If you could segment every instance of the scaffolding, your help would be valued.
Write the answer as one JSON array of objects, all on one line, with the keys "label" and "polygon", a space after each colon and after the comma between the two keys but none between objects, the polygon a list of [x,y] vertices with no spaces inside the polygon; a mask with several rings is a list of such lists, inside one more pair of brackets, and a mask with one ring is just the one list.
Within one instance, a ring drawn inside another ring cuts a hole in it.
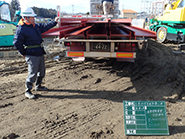
[{"label": "scaffolding", "polygon": [[152,16],[157,15],[158,15],[162,14],[164,9],[164,5],[170,1],[168,0],[141,0],[141,12],[143,12],[147,13],[147,14]]}]

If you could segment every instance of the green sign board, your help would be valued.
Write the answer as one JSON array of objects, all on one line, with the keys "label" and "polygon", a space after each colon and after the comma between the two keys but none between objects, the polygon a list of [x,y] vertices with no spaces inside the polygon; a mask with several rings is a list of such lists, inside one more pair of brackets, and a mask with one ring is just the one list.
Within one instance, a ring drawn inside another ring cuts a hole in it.
[{"label": "green sign board", "polygon": [[124,124],[125,134],[128,135],[169,135],[169,131],[167,118],[166,111],[166,106],[165,101],[123,101],[124,113]]}]

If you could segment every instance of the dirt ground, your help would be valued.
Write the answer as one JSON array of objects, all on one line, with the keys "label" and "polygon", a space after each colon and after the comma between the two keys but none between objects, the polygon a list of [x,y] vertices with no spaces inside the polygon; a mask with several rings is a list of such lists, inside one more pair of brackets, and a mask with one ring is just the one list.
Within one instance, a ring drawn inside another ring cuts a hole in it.
[{"label": "dirt ground", "polygon": [[[56,60],[52,59],[46,60],[46,76],[44,80],[44,85],[48,87],[50,91],[36,92],[33,88],[33,94],[36,94],[37,99],[33,100],[25,98],[24,93],[25,88],[24,86],[27,75],[27,65],[24,59],[4,60],[0,60],[0,138],[7,139],[7,138],[34,139],[100,139],[104,138],[109,139],[181,139],[185,137],[185,62],[185,54],[173,52],[177,45],[171,44],[160,44],[153,40],[149,40],[148,50],[138,52],[136,63],[121,62],[117,62],[113,59],[101,58],[89,58],[82,62],[73,62],[70,58],[61,57]],[[166,101],[166,106],[170,136],[126,136],[124,132],[123,105],[123,100],[145,100]]]}]

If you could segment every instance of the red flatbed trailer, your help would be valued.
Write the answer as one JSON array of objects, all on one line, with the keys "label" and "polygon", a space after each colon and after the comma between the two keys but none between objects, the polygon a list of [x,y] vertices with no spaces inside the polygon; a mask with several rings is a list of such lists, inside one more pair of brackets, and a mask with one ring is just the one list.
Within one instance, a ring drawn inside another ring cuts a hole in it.
[{"label": "red flatbed trailer", "polygon": [[120,61],[128,61],[133,62],[136,57],[136,49],[142,49],[147,42],[147,38],[151,38],[156,39],[156,33],[152,31],[132,26],[131,25],[132,19],[112,19],[107,18],[106,20],[102,21],[98,21],[98,19],[92,18],[61,18],[59,23],[58,28],[51,29],[43,34],[42,33],[42,37],[53,36],[57,36],[64,41],[65,46],[68,48],[66,53],[68,58],[69,57],[75,58],[80,57],[83,59],[86,57],[103,57],[116,58]]}]

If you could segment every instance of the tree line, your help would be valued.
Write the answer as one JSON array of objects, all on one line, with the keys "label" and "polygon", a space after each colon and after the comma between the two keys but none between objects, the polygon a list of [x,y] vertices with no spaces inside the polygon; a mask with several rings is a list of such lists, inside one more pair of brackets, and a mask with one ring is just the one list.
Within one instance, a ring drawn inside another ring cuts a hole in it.
[{"label": "tree line", "polygon": [[[57,15],[57,11],[53,9],[40,8],[33,6],[35,7],[32,7],[35,13],[36,15],[37,13],[37,17],[48,18],[52,18],[52,19],[56,17]],[[16,11],[16,10],[20,10],[21,11],[20,3],[19,0],[13,0],[10,2],[10,6],[9,4],[10,8],[11,17],[13,20],[14,15]]]}]

